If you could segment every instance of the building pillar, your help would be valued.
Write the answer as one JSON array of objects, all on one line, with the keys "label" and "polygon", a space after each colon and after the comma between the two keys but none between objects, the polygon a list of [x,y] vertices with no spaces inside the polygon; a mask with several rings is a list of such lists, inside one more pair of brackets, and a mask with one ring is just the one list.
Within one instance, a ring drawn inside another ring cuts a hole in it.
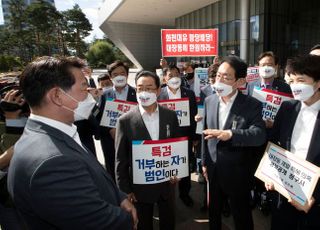
[{"label": "building pillar", "polygon": [[248,62],[249,56],[250,28],[250,0],[241,0],[240,3],[241,4],[240,9],[241,10],[240,15],[241,22],[240,23],[240,58],[247,62]]}]

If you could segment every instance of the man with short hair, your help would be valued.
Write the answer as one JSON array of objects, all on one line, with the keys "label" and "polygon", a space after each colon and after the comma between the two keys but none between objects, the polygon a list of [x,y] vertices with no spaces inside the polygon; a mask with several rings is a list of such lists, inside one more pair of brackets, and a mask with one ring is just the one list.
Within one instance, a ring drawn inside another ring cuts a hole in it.
[{"label": "man with short hair", "polygon": [[161,140],[169,138],[175,138],[180,136],[178,120],[175,112],[157,104],[157,97],[160,92],[160,78],[150,71],[142,71],[136,74],[137,99],[139,104],[134,110],[121,116],[118,121],[116,129],[115,150],[116,148],[116,180],[120,189],[128,194],[129,199],[134,202],[137,209],[139,221],[138,226],[139,230],[153,230],[153,212],[154,204],[157,203],[159,210],[160,230],[173,230],[175,226],[175,217],[174,186],[175,180],[154,184],[133,184],[132,151],[132,141],[137,140]]},{"label": "man with short hair", "polygon": [[88,84],[82,71],[83,65],[78,59],[44,57],[27,65],[20,78],[20,84],[24,97],[31,109],[31,114],[22,136],[14,147],[14,154],[8,172],[8,190],[19,212],[30,229],[131,229],[138,223],[135,209],[128,200],[126,195],[117,188],[111,177],[81,142],[75,126],[73,125],[74,121],[88,118],[95,103],[94,99],[87,91]]},{"label": "man with short hair", "polygon": [[210,229],[221,230],[221,218],[222,206],[224,198],[229,198],[231,212],[233,216],[236,230],[253,230],[253,223],[250,205],[250,186],[253,179],[253,175],[251,167],[251,155],[250,147],[262,145],[266,141],[265,126],[261,116],[262,105],[259,101],[238,91],[238,87],[244,84],[247,71],[247,64],[243,62],[240,58],[233,56],[224,59],[217,72],[215,87],[216,93],[210,96],[205,99],[204,114],[204,125],[202,143],[202,163],[203,173],[209,183],[209,194],[210,198],[209,209]]}]

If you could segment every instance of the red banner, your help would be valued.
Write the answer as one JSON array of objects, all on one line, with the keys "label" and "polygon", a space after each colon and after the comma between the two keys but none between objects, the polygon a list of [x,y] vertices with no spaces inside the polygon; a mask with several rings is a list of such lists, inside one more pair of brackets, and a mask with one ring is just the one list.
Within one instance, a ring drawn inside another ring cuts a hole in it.
[{"label": "red banner", "polygon": [[161,29],[162,45],[162,56],[165,57],[192,56],[214,56],[218,55],[218,29]]}]

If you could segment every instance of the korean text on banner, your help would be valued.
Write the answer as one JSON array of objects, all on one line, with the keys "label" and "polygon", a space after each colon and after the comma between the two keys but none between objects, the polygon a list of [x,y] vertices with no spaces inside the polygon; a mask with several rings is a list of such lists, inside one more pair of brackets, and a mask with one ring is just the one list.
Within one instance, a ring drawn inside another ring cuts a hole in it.
[{"label": "korean text on banner", "polygon": [[190,126],[190,120],[189,99],[187,98],[180,98],[182,99],[163,100],[158,101],[158,103],[162,106],[164,106],[171,110],[175,111],[179,122],[179,126],[182,127],[186,126]]},{"label": "korean text on banner", "polygon": [[152,184],[161,183],[169,180],[174,177],[181,178],[185,177],[189,175],[188,162],[188,137],[182,137],[180,138],[173,138],[161,140],[154,141],[150,140],[136,140],[132,142],[132,157],[133,179],[133,184]]},{"label": "korean text on banner", "polygon": [[293,98],[292,95],[280,92],[267,89],[262,89],[258,87],[255,87],[252,96],[254,97],[263,103],[263,107],[262,114],[264,120],[270,119],[270,120],[274,121],[276,115],[283,101],[291,100]]},{"label": "korean text on banner", "polygon": [[320,174],[320,168],[305,160],[300,158],[286,150],[270,142],[269,142],[266,149],[263,157],[255,173],[256,177],[265,182],[272,182],[278,192],[287,198],[291,198],[296,201],[303,208],[306,203],[307,199],[311,198]]},{"label": "korean text on banner", "polygon": [[106,127],[115,128],[116,126],[117,119],[123,114],[128,112],[134,109],[137,105],[137,103],[119,100],[116,100],[111,98],[107,98],[102,117],[100,124],[102,126]]},{"label": "korean text on banner", "polygon": [[162,56],[165,57],[192,56],[214,56],[218,55],[218,29],[161,29],[162,52]]}]

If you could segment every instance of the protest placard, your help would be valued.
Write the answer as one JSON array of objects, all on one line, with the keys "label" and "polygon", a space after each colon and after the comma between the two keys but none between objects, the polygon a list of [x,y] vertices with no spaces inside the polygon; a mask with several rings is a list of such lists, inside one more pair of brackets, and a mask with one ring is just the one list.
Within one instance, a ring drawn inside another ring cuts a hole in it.
[{"label": "protest placard", "polygon": [[266,89],[262,89],[258,87],[255,87],[252,96],[254,97],[263,103],[262,117],[265,120],[269,119],[273,121],[283,101],[291,100],[294,97],[290,94],[288,94],[272,90]]},{"label": "protest placard", "polygon": [[187,98],[180,98],[182,99],[163,100],[158,101],[158,103],[162,106],[164,106],[171,110],[175,111],[176,112],[180,127],[189,126],[190,124],[189,99]]},{"label": "protest placard", "polygon": [[[202,134],[203,128],[203,118],[202,120],[197,122],[196,133],[198,134]],[[196,106],[198,107],[198,110],[197,115],[201,116],[202,118],[204,115],[204,107],[205,106],[201,105]]]},{"label": "protest placard", "polygon": [[188,156],[188,137],[183,137],[179,138],[174,138],[152,141],[154,140],[134,140],[132,143],[132,157],[133,179],[133,184],[154,184],[164,182],[169,180],[174,177],[181,178],[185,177],[189,175]]},{"label": "protest placard", "polygon": [[165,57],[192,56],[214,56],[218,55],[218,29],[162,29],[161,32],[162,52],[162,56]]},{"label": "protest placard", "polygon": [[106,127],[115,128],[116,126],[117,119],[123,114],[130,111],[136,107],[137,103],[119,100],[114,99],[110,98],[107,98],[102,117],[100,124],[102,126]]},{"label": "protest placard", "polygon": [[208,68],[196,68],[194,71],[194,92],[196,96],[196,97],[200,97],[200,93],[202,88],[206,86],[208,83]]},{"label": "protest placard", "polygon": [[303,208],[307,200],[311,198],[320,174],[320,168],[305,160],[300,158],[286,150],[270,142],[269,142],[265,151],[265,153],[255,173],[256,177],[265,182],[272,182],[276,190],[288,199],[291,198],[296,201]]}]

